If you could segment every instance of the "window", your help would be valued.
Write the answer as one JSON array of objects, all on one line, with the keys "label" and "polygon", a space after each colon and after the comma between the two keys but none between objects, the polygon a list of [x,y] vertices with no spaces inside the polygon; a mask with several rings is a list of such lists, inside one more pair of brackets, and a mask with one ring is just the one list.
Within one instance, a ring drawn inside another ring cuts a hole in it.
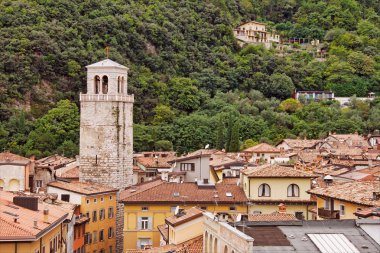
[{"label": "window", "polygon": [[36,180],[36,187],[42,187],[42,180]]},{"label": "window", "polygon": [[234,206],[230,206],[229,209],[231,211],[236,211],[236,207]]},{"label": "window", "polygon": [[109,246],[109,253],[113,253],[113,249],[112,246]]},{"label": "window", "polygon": [[94,87],[95,85],[94,90],[95,94],[99,94],[100,88],[100,77],[96,75],[94,79]]},{"label": "window", "polygon": [[97,211],[93,211],[92,220],[94,222],[98,221],[97,220]]},{"label": "window", "polygon": [[86,212],[86,217],[90,219],[89,222],[91,220],[90,213],[88,212]]},{"label": "window", "polygon": [[149,209],[149,208],[145,206],[140,209],[143,211],[148,211]]},{"label": "window", "polygon": [[102,203],[104,200],[104,198],[102,196],[100,200]]},{"label": "window", "polygon": [[145,230],[150,229],[150,224],[149,220],[150,221],[149,217],[140,217],[139,220],[139,229],[141,230]]},{"label": "window", "polygon": [[139,249],[144,249],[148,247],[146,246],[150,246],[152,243],[151,244],[151,239],[149,238],[140,238],[139,240],[138,238],[137,247]]},{"label": "window", "polygon": [[340,210],[339,208],[340,214],[340,216],[344,216],[345,214],[345,206],[344,205],[340,205]]},{"label": "window", "polygon": [[205,206],[201,206],[200,209],[203,210],[207,210],[207,207]]},{"label": "window", "polygon": [[93,201],[95,202],[93,203],[97,203],[97,199],[95,197]]},{"label": "window", "polygon": [[113,227],[109,227],[108,230],[108,238],[112,238],[114,235],[114,231]]},{"label": "window", "polygon": [[112,200],[112,195],[111,196],[110,194],[109,199]]},{"label": "window", "polygon": [[171,206],[170,208],[170,212],[173,213],[175,212],[176,208],[176,206]]},{"label": "window", "polygon": [[99,231],[99,241],[104,241],[104,230],[103,229]]},{"label": "window", "polygon": [[97,241],[97,231],[94,231],[93,234],[93,242],[96,243]]},{"label": "window", "polygon": [[270,188],[268,184],[261,184],[259,187],[259,194],[258,192],[259,197],[270,197]]},{"label": "window", "polygon": [[193,163],[180,163],[180,170],[183,171],[195,171],[195,164]]},{"label": "window", "polygon": [[99,253],[105,253],[105,250],[104,249],[100,249]]},{"label": "window", "polygon": [[287,192],[287,196],[290,197],[299,197],[299,189],[298,185],[294,184],[290,184],[288,187]]},{"label": "window", "polygon": [[74,241],[76,239],[77,235],[77,229],[78,228],[74,227]]},{"label": "window", "polygon": [[92,242],[92,234],[90,233],[86,233],[84,238],[85,240],[85,244],[91,244]]},{"label": "window", "polygon": [[42,248],[42,252],[41,250],[42,253],[46,253],[46,247],[44,245]]},{"label": "window", "polygon": [[90,200],[88,199],[86,199],[86,204],[90,204]]},{"label": "window", "polygon": [[102,79],[102,92],[103,94],[107,94],[108,92],[108,78],[107,76],[103,76]]},{"label": "window", "polygon": [[70,194],[62,194],[61,196],[61,200],[67,202],[69,202],[70,198]]},{"label": "window", "polygon": [[113,207],[109,207],[108,210],[108,218],[113,218],[114,216],[114,212]]},{"label": "window", "polygon": [[329,210],[330,210],[330,199],[325,199],[324,204],[324,209]]},{"label": "window", "polygon": [[99,218],[100,220],[104,220],[105,218],[105,209],[101,209],[99,213]]}]

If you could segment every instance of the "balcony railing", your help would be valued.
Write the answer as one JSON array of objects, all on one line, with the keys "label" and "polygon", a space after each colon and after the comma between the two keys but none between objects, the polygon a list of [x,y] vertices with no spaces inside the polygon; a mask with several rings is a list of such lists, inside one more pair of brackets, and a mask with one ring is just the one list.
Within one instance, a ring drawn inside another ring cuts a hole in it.
[{"label": "balcony railing", "polygon": [[134,101],[134,95],[112,94],[82,94],[81,92],[80,97],[80,101],[115,101],[128,102],[133,103]]},{"label": "balcony railing", "polygon": [[329,210],[322,208],[318,208],[318,215],[320,218],[327,219],[340,219],[339,215],[339,211],[337,210]]}]

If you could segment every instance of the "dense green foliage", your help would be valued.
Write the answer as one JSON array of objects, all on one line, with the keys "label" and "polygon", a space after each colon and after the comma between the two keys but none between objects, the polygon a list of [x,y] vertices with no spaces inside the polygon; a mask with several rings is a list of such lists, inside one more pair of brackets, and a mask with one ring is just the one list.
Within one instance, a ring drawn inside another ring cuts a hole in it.
[{"label": "dense green foliage", "polygon": [[[0,146],[25,155],[34,153],[39,156],[57,152],[69,155],[75,154],[78,141],[77,122],[69,122],[68,126],[46,126],[57,119],[51,108],[62,99],[77,101],[79,91],[85,92],[85,66],[105,58],[105,46],[110,46],[110,58],[130,67],[129,92],[135,94],[135,150],[172,149],[184,152],[202,147],[208,143],[214,147],[229,147],[232,133],[231,120],[238,121],[240,142],[246,140],[275,142],[284,137],[295,136],[317,137],[331,130],[342,132],[358,131],[367,132],[379,127],[380,109],[377,102],[369,105],[354,101],[352,107],[341,110],[336,104],[321,104],[299,105],[289,101],[281,105],[279,99],[288,99],[294,89],[331,89],[339,96],[366,96],[369,91],[380,93],[380,4],[378,0],[207,0],[160,1],[146,0],[127,1],[119,0],[87,1],[71,0],[2,0],[0,4],[0,137]],[[301,49],[282,54],[256,46],[239,47],[233,35],[233,28],[239,23],[254,19],[267,23],[270,29],[276,29],[283,37],[294,38],[320,39],[328,52],[327,61],[317,61],[310,51]],[[76,120],[74,109],[67,119]],[[56,106],[62,109],[63,102]]]}]

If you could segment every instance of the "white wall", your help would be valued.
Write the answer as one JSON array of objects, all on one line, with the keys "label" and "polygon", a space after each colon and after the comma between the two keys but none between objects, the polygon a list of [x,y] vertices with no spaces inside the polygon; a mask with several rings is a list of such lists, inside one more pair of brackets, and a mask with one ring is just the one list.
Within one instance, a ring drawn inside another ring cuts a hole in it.
[{"label": "white wall", "polygon": [[3,191],[9,191],[14,189],[10,189],[9,184],[12,179],[15,179],[19,181],[19,189],[15,190],[17,191],[24,191],[25,189],[25,169],[24,165],[23,165],[3,164],[5,165],[0,165],[0,177],[4,182],[4,186]]},{"label": "white wall", "polygon": [[50,186],[48,186],[47,189],[47,193],[54,193],[58,194],[58,199],[61,200],[61,195],[64,194],[69,194],[70,196],[69,202],[73,204],[76,204],[81,205],[81,194],[76,193],[69,191],[54,187]]}]

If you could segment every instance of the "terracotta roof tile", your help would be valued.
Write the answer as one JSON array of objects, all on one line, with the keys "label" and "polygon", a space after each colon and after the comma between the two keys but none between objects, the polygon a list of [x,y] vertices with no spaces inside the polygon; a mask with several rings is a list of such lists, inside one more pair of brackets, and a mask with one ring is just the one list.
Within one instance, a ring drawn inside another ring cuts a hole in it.
[{"label": "terracotta roof tile", "polygon": [[188,154],[184,156],[179,157],[167,162],[172,163],[176,161],[185,161],[185,160],[197,158],[206,156],[210,156],[213,154],[223,152],[215,149],[201,149],[196,151],[195,151]]},{"label": "terracotta roof tile", "polygon": [[36,166],[39,167],[52,167],[57,169],[62,167],[66,165],[75,161],[75,159],[62,156],[55,154],[57,155],[54,155],[39,159],[40,160],[36,160]]},{"label": "terracotta roof tile", "polygon": [[245,149],[244,152],[259,153],[280,153],[280,149],[277,148],[273,146],[266,143],[261,143],[259,144],[249,148]]},{"label": "terracotta roof tile", "polygon": [[57,177],[62,178],[75,179],[79,179],[79,173],[80,169],[79,166],[76,166],[64,172],[59,175],[57,175]]},{"label": "terracotta roof tile", "polygon": [[164,225],[158,225],[157,228],[164,240],[165,241],[167,242],[169,238],[168,235],[169,237],[169,232],[168,225],[166,224],[162,224]]},{"label": "terracotta roof tile", "polygon": [[169,168],[172,166],[167,162],[174,159],[176,157],[174,156],[168,156],[166,157],[141,157],[135,158],[136,163],[139,164],[140,164],[146,168]]},{"label": "terracotta roof tile", "polygon": [[301,148],[311,148],[315,146],[315,145],[321,141],[322,140],[311,140],[293,139],[285,139],[282,141],[286,143],[292,148],[296,148],[294,149]]},{"label": "terracotta roof tile", "polygon": [[[0,210],[1,208],[0,217],[0,241],[25,240],[35,241],[44,234],[48,232],[51,228],[55,227],[63,221],[67,217],[67,212],[60,208],[48,204],[49,213],[45,221],[43,211],[46,206],[41,202],[38,203],[38,211],[35,211],[13,204],[13,197],[17,195],[8,192],[0,191]],[[33,226],[35,225],[34,221],[37,221],[37,227]],[[14,220],[16,216],[18,218],[16,223]]]},{"label": "terracotta roof tile", "polygon": [[197,207],[193,207],[185,210],[182,210],[179,214],[168,217],[165,220],[168,224],[174,227],[184,223],[186,222],[203,216],[203,212],[199,209]]},{"label": "terracotta roof tile", "polygon": [[120,193],[120,199],[124,199],[144,192],[159,185],[164,183],[165,182],[158,178],[155,180],[149,181],[131,186],[126,188],[121,192]]},{"label": "terracotta roof tile", "polygon": [[365,182],[355,181],[352,182],[338,183],[334,183],[334,184],[324,188],[315,188],[308,191],[308,193],[313,194],[320,196],[328,197],[345,201],[358,204],[370,206],[380,206],[380,200],[373,200],[373,192],[380,192],[380,182],[374,182],[376,181],[369,182],[367,181]]},{"label": "terracotta roof tile", "polygon": [[81,194],[88,195],[104,193],[109,192],[117,192],[118,190],[114,188],[100,184],[95,183],[91,182],[81,182],[77,181],[67,182],[59,181],[56,181],[49,183],[48,186],[62,189]]},{"label": "terracotta roof tile", "polygon": [[248,217],[248,221],[285,221],[294,220],[298,220],[295,216],[295,215],[287,213],[274,213],[270,214],[249,214]]},{"label": "terracotta roof tile", "polygon": [[260,177],[271,178],[275,177],[276,178],[280,177],[291,178],[311,178],[316,177],[311,174],[291,168],[283,166],[281,166],[277,164],[267,164],[255,167],[250,167],[241,171],[243,174],[248,176],[249,177]]},{"label": "terracotta roof tile", "polygon": [[[121,201],[127,204],[138,203],[153,203],[157,204],[162,203],[171,203],[175,204],[192,203],[196,204],[207,203],[223,203],[227,204],[240,203],[245,203],[247,200],[243,190],[238,186],[223,184],[216,184],[215,187],[203,188],[204,187],[199,188],[197,184],[193,183],[177,183],[161,182],[159,183],[153,183],[148,187],[144,187],[132,192],[129,190],[134,188],[124,190],[121,194]],[[227,191],[231,193],[233,197],[226,196]]]},{"label": "terracotta roof tile", "polygon": [[25,157],[20,156],[16,154],[14,154],[8,151],[0,153],[0,163],[13,162],[19,163],[26,164],[30,162],[31,162],[31,160]]}]

